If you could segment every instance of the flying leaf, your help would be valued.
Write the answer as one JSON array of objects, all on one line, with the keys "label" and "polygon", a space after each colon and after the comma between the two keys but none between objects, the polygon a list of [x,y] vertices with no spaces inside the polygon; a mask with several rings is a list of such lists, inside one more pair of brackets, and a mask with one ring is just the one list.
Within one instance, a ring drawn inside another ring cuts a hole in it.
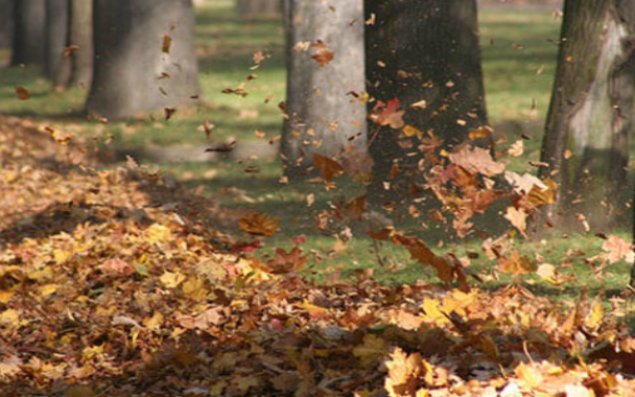
[{"label": "flying leaf", "polygon": [[523,236],[526,236],[526,229],[527,223],[526,225],[527,213],[522,209],[517,209],[512,206],[508,207],[504,216]]},{"label": "flying leaf", "polygon": [[279,230],[277,220],[264,214],[254,212],[238,220],[238,227],[243,231],[249,234],[257,236],[270,236],[274,234]]},{"label": "flying leaf", "polygon": [[16,97],[20,100],[26,100],[30,98],[31,96],[30,92],[24,87],[22,86],[17,86],[15,87],[15,91]]},{"label": "flying leaf", "polygon": [[607,253],[607,258],[610,264],[617,262],[627,257],[633,250],[633,246],[632,244],[617,236],[613,235],[609,235],[602,245],[602,249]]},{"label": "flying leaf", "polygon": [[314,154],[313,158],[314,164],[320,171],[322,179],[323,179],[327,182],[331,182],[334,178],[343,174],[344,170],[343,166],[334,160],[324,156],[318,154]]},{"label": "flying leaf", "polygon": [[169,54],[171,49],[172,41],[172,37],[166,34],[162,36],[162,44],[161,49],[163,53]]},{"label": "flying leaf", "polygon": [[316,40],[312,45],[315,51],[311,58],[318,62],[321,67],[328,65],[334,58],[334,54],[328,48],[324,42],[320,40]]},{"label": "flying leaf", "polygon": [[478,147],[470,148],[465,146],[460,150],[450,154],[448,156],[451,162],[461,167],[472,174],[482,174],[486,176],[491,177],[501,173],[505,170],[505,165],[501,163],[495,162],[488,149]]}]

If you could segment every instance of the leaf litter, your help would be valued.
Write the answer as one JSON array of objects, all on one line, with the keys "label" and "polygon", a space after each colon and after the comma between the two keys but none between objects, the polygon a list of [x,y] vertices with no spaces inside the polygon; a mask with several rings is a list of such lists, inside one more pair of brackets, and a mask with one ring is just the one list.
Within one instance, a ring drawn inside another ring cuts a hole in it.
[{"label": "leaf litter", "polygon": [[[237,242],[221,231],[227,219],[215,203],[183,189],[166,176],[130,162],[127,168],[108,169],[96,162],[90,149],[73,140],[61,146],[44,129],[26,119],[0,119],[0,247],[0,391],[7,396],[266,396],[635,396],[635,340],[613,312],[605,310],[599,299],[582,297],[572,305],[554,303],[515,284],[492,292],[468,286],[459,262],[437,255],[421,241],[394,230],[380,231],[377,237],[405,247],[418,262],[435,267],[446,288],[423,283],[386,287],[365,276],[348,283],[333,277],[320,286],[300,277],[306,258],[299,239],[292,250],[279,249],[275,257],[263,262],[251,254],[260,244]],[[455,166],[468,171],[481,163],[489,176],[503,171],[482,152],[460,153]],[[242,229],[263,238],[278,228],[265,214],[244,219]],[[609,262],[626,255],[627,243],[609,238],[603,248]],[[537,201],[525,191],[517,194],[515,210],[526,210]],[[517,256],[494,249],[499,260],[514,261]],[[450,178],[461,178],[473,190],[480,188],[457,173],[450,173]],[[502,265],[528,271],[520,258],[517,265]],[[547,277],[555,277],[554,271],[541,267]]]}]

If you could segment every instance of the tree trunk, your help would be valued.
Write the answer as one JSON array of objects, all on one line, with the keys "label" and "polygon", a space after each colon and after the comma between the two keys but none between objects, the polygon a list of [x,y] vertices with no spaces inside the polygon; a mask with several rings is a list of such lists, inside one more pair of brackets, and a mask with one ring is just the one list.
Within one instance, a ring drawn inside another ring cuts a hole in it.
[{"label": "tree trunk", "polygon": [[0,48],[6,48],[11,46],[13,34],[13,27],[14,7],[14,0],[0,0]]},{"label": "tree trunk", "polygon": [[[287,110],[288,118],[285,122],[281,147],[281,153],[287,175],[293,178],[304,177],[312,164],[315,153],[340,161],[362,157],[366,151],[366,110],[361,98],[365,89],[364,63],[363,0],[349,0],[337,3],[337,7],[330,7],[328,3],[320,1],[288,0],[285,4],[285,18],[287,26],[287,60],[288,66],[287,89]],[[300,48],[303,43],[311,43],[310,48]],[[334,56],[329,62],[329,54]]]},{"label": "tree trunk", "polygon": [[71,74],[69,82],[69,86],[78,86],[83,89],[87,89],[90,85],[92,80],[94,51],[93,44],[93,1],[79,0],[70,0],[70,9],[69,44],[77,47],[70,55],[71,67]]},{"label": "tree trunk", "polygon": [[52,82],[55,88],[62,88],[67,85],[70,77],[71,69],[70,59],[64,55],[64,51],[68,43],[69,23],[69,0],[46,0],[46,56],[45,73]]},{"label": "tree trunk", "polygon": [[87,110],[110,119],[124,118],[143,112],[195,103],[201,91],[198,79],[198,69],[193,36],[194,16],[192,0],[131,0],[125,1],[95,0],[94,25],[95,60],[93,81],[87,102]]},{"label": "tree trunk", "polygon": [[410,193],[418,190],[413,188],[420,180],[424,154],[420,148],[422,139],[431,133],[442,139],[448,148],[464,141],[470,131],[486,125],[487,121],[477,24],[477,6],[475,0],[366,0],[367,35],[366,40],[368,89],[371,99],[369,110],[374,109],[378,101],[385,103],[398,99],[401,109],[405,111],[404,122],[422,132],[405,134],[402,128],[374,125],[369,128],[370,152],[374,160],[373,181],[370,187],[369,200],[378,203],[401,201],[406,202],[415,198]]},{"label": "tree trunk", "polygon": [[236,0],[236,9],[241,19],[280,19],[282,12],[282,1],[278,0]]},{"label": "tree trunk", "polygon": [[14,27],[13,44],[12,65],[31,65],[44,66],[45,62],[45,46],[46,0],[19,0],[15,2],[14,11]]},{"label": "tree trunk", "polygon": [[[567,0],[565,6],[557,71],[542,149],[542,160],[551,166],[541,172],[543,176],[553,178],[558,184],[558,202],[546,209],[545,214],[552,225],[567,231],[582,230],[582,214],[593,230],[600,231],[612,225],[625,210],[624,188],[626,184],[626,170],[628,158],[628,135],[632,128],[633,91],[635,83],[635,2],[616,0]],[[542,227],[542,221],[536,227]]]}]

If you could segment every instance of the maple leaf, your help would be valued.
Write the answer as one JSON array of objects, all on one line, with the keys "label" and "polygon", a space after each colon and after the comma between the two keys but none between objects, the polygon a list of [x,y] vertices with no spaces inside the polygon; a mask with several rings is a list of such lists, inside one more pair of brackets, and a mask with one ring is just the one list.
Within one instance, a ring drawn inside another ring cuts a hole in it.
[{"label": "maple leaf", "polygon": [[363,339],[362,344],[356,346],[352,352],[355,357],[359,358],[363,366],[373,365],[387,354],[389,350],[389,346],[384,339],[372,334],[366,334]]},{"label": "maple leaf", "polygon": [[529,258],[525,256],[521,256],[517,251],[513,251],[510,257],[499,257],[499,266],[502,271],[516,276],[519,275],[534,273],[537,269],[536,265]]},{"label": "maple leaf", "polygon": [[508,183],[510,183],[514,189],[515,192],[521,195],[524,195],[529,193],[536,187],[542,190],[547,190],[548,186],[541,180],[533,175],[527,173],[520,175],[514,172],[510,171],[505,171],[504,176]]},{"label": "maple leaf", "polygon": [[344,170],[343,166],[334,160],[324,156],[318,154],[314,154],[313,158],[314,164],[320,171],[321,177],[327,182],[331,182],[334,178],[343,174]]},{"label": "maple leaf", "polygon": [[424,370],[423,369],[421,357],[417,352],[409,355],[400,348],[396,348],[390,355],[390,359],[385,364],[388,370],[388,374],[385,380],[385,389],[390,397],[394,397],[413,396],[417,389],[418,378]]},{"label": "maple leaf", "polygon": [[249,234],[257,236],[270,236],[276,233],[279,229],[277,220],[264,214],[254,212],[238,220],[238,227],[243,231]]},{"label": "maple leaf", "polygon": [[327,46],[323,41],[318,40],[312,43],[311,47],[314,48],[314,53],[311,57],[317,62],[318,62],[321,67],[328,65],[334,58],[334,54],[329,50]]},{"label": "maple leaf", "polygon": [[0,379],[5,380],[5,381],[13,377],[21,372],[21,368],[22,362],[18,356],[14,355],[10,355],[3,358],[0,362]]},{"label": "maple leaf", "polygon": [[267,265],[273,274],[283,274],[302,269],[308,260],[306,256],[298,246],[295,246],[288,252],[281,248],[276,248],[275,257],[267,261]]},{"label": "maple leaf", "polygon": [[602,245],[602,249],[607,253],[607,258],[610,264],[617,262],[625,258],[633,252],[633,246],[632,244],[617,236],[613,235],[609,235],[605,240]]},{"label": "maple leaf", "polygon": [[405,124],[403,117],[406,111],[400,110],[400,100],[397,98],[393,98],[385,104],[379,100],[370,118],[373,121],[381,126],[389,126],[394,129],[404,128]]},{"label": "maple leaf", "polygon": [[501,163],[496,162],[492,157],[488,149],[478,147],[470,148],[467,146],[463,146],[459,151],[449,154],[448,157],[451,162],[461,167],[472,174],[480,174],[491,177],[501,173],[505,170],[505,165]]}]

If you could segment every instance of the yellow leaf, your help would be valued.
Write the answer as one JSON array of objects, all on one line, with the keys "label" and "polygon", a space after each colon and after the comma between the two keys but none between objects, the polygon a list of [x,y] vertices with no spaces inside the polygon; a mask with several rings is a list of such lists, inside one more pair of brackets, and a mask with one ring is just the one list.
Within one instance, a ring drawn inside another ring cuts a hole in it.
[{"label": "yellow leaf", "polygon": [[403,128],[403,132],[406,137],[418,136],[422,136],[423,135],[422,131],[413,126],[408,124]]},{"label": "yellow leaf", "polygon": [[13,309],[9,309],[0,313],[0,324],[6,325],[17,326],[19,325],[19,312]]},{"label": "yellow leaf", "polygon": [[182,274],[177,272],[173,272],[165,271],[161,277],[160,276],[160,281],[168,288],[174,288],[178,287],[178,285],[184,281],[186,277]]},{"label": "yellow leaf", "polygon": [[443,308],[445,313],[450,313],[454,312],[462,316],[466,316],[466,309],[474,304],[476,300],[477,296],[477,292],[473,291],[468,293],[463,292],[457,289],[455,289],[445,297],[443,304]]},{"label": "yellow leaf", "polygon": [[59,249],[55,249],[53,253],[55,264],[60,265],[66,262],[70,256],[72,256],[73,252],[65,250]]},{"label": "yellow leaf", "polygon": [[433,298],[425,298],[421,307],[425,313],[423,317],[424,321],[428,323],[432,323],[441,326],[448,323],[450,321],[446,316],[441,310],[441,306],[439,301]]},{"label": "yellow leaf", "polygon": [[204,280],[200,278],[194,277],[189,277],[182,287],[183,292],[188,296],[194,299],[201,300],[205,299],[207,295],[207,289],[206,291]]},{"label": "yellow leaf", "polygon": [[599,299],[595,299],[588,314],[587,315],[584,322],[585,327],[589,330],[595,331],[602,325],[604,317],[604,308],[601,301]]},{"label": "yellow leaf", "polygon": [[56,292],[60,285],[56,284],[46,284],[39,287],[38,290],[41,296],[46,297]]},{"label": "yellow leaf", "polygon": [[8,303],[15,294],[15,291],[11,290],[7,290],[9,291],[0,291],[0,304],[4,304]]},{"label": "yellow leaf", "polygon": [[165,242],[171,240],[172,236],[171,231],[166,227],[158,223],[154,223],[154,224],[147,228],[145,231],[146,240],[151,243],[156,243]]},{"label": "yellow leaf", "polygon": [[363,366],[373,365],[379,360],[383,358],[388,352],[388,344],[381,338],[372,334],[366,334],[363,339],[363,343],[353,348],[353,355],[359,358]]},{"label": "yellow leaf", "polygon": [[543,378],[540,372],[535,368],[531,365],[527,365],[524,363],[519,364],[514,371],[517,378],[523,382],[527,388],[532,389],[538,386],[543,382]]},{"label": "yellow leaf", "polygon": [[144,326],[151,330],[158,330],[162,324],[164,320],[164,317],[161,312],[157,311],[156,311],[153,316],[145,319],[143,321]]}]

